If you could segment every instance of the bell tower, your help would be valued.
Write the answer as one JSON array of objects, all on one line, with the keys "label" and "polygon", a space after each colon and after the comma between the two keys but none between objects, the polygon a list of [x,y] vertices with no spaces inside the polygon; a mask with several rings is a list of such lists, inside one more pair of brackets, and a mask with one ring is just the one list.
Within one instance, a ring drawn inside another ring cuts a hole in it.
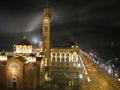
[{"label": "bell tower", "polygon": [[47,73],[49,74],[50,58],[50,51],[51,47],[50,43],[51,45],[50,38],[50,31],[51,21],[51,17],[50,13],[49,8],[45,8],[44,11],[43,20],[42,31],[43,39],[42,37],[43,41],[43,50],[45,57],[45,65]]}]

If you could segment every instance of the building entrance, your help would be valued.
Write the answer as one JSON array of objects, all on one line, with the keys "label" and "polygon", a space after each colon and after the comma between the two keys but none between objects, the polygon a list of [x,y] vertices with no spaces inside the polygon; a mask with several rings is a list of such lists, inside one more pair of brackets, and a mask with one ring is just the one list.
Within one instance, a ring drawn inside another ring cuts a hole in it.
[{"label": "building entrance", "polygon": [[12,82],[12,88],[17,88],[17,86],[16,82]]},{"label": "building entrance", "polygon": [[13,89],[17,88],[17,77],[16,76],[12,76],[11,79],[11,88],[15,88]]}]

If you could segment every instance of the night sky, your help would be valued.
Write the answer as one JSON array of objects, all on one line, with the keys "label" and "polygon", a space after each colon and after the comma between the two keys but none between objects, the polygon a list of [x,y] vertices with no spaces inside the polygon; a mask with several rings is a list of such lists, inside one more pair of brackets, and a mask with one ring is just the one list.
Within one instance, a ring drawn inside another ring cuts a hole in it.
[{"label": "night sky", "polygon": [[45,7],[49,6],[51,11],[52,21],[51,30],[51,34],[52,46],[68,46],[74,44],[78,44],[81,48],[86,49],[95,47],[99,47],[99,46],[104,44],[107,43],[115,42],[120,43],[120,35],[118,32],[120,29],[120,7],[119,0],[93,0],[95,1],[89,0],[2,0],[4,1],[0,1],[0,51],[4,50],[6,51],[10,51],[13,49],[13,45],[25,35],[28,40],[32,43],[32,45],[36,47],[41,40],[42,25],[42,21],[43,11]]}]

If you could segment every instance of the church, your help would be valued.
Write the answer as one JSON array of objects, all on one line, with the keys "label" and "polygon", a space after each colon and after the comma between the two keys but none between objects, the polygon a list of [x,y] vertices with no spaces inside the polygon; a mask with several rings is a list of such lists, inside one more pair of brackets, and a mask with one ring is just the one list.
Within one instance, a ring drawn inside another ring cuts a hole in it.
[{"label": "church", "polygon": [[50,31],[51,27],[51,16],[49,8],[45,8],[44,11],[42,23],[42,42],[38,48],[36,48],[32,47],[32,44],[24,37],[16,42],[13,46],[14,50],[10,52],[8,52],[2,51],[0,54],[0,88],[8,88],[27,89],[33,89],[40,88],[44,83],[46,81],[52,80],[52,77],[58,75],[58,74],[62,75],[63,73],[74,72],[76,73],[75,70],[78,64],[79,66],[80,62],[79,58],[80,50],[79,46],[75,45],[74,45],[70,47],[60,47],[62,48],[56,47],[52,47],[51,49],[51,35]]}]

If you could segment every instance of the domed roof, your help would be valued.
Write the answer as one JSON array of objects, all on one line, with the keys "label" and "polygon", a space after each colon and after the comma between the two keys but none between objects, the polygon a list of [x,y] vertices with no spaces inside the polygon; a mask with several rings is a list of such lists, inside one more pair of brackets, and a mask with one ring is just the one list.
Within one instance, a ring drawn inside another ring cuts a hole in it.
[{"label": "domed roof", "polygon": [[7,53],[4,52],[0,53],[1,56],[7,55],[5,54]]},{"label": "domed roof", "polygon": [[31,47],[31,44],[25,37],[23,38],[16,43],[16,45],[28,45],[26,46],[30,45]]},{"label": "domed roof", "polygon": [[5,56],[6,54],[4,51],[4,49],[0,54],[1,56]]}]

